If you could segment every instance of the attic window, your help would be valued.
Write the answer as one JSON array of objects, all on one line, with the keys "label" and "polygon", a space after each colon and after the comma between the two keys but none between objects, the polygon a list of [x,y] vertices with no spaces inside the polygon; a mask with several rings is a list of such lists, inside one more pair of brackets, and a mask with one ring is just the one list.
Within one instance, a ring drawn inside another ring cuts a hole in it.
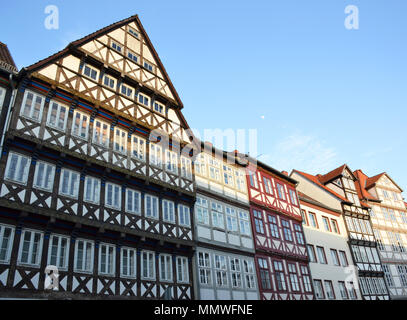
[{"label": "attic window", "polygon": [[93,78],[91,79],[96,80],[97,78],[98,71],[97,70],[93,68],[88,65],[85,65],[83,70],[83,74],[88,77]]},{"label": "attic window", "polygon": [[148,107],[149,105],[149,98],[146,96],[140,93],[138,95],[138,102]]},{"label": "attic window", "polygon": [[133,90],[129,87],[123,84],[121,86],[121,93],[129,97],[132,97],[132,94]]},{"label": "attic window", "polygon": [[122,51],[122,46],[113,41],[112,42],[111,44],[112,48],[121,53]]},{"label": "attic window", "polygon": [[128,58],[129,58],[135,62],[138,63],[138,56],[134,53],[130,51],[129,50],[127,54]]},{"label": "attic window", "polygon": [[150,71],[153,72],[153,65],[145,61],[144,62],[144,67]]},{"label": "attic window", "polygon": [[105,75],[104,78],[104,82],[103,82],[105,86],[107,86],[113,89],[114,89],[115,81],[112,77]]},{"label": "attic window", "polygon": [[139,39],[139,33],[134,29],[130,27],[128,28],[128,32],[134,36]]},{"label": "attic window", "polygon": [[154,110],[158,112],[163,114],[164,112],[164,107],[161,103],[155,102],[154,103]]}]

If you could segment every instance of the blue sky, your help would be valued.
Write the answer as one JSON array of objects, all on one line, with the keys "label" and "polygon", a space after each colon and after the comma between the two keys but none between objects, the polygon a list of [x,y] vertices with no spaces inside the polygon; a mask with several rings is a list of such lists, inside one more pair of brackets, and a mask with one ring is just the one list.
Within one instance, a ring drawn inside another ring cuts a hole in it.
[{"label": "blue sky", "polygon": [[[258,158],[281,170],[290,170],[294,168],[312,173],[324,173],[346,162],[353,170],[362,169],[370,176],[386,170],[403,189],[407,187],[406,155],[407,49],[407,0],[355,0],[213,1],[121,1],[36,0],[32,1],[8,1],[2,4],[2,18],[0,22],[0,41],[7,43],[19,68],[29,65],[63,48],[70,42],[107,25],[137,13],[157,50],[185,106],[183,112],[191,127],[201,132],[205,129],[258,129]],[[59,8],[59,30],[48,30],[44,27],[45,7],[52,4]],[[356,5],[359,9],[359,30],[347,30],[344,26],[346,5]]]}]

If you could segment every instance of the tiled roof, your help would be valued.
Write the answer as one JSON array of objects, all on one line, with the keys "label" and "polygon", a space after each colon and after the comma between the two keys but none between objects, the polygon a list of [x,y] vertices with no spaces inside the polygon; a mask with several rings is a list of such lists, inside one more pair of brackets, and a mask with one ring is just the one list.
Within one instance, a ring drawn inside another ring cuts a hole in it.
[{"label": "tiled roof", "polygon": [[363,171],[359,169],[359,170],[354,171],[354,175],[356,176],[357,180],[356,182],[355,180],[355,184],[358,194],[360,200],[380,201],[380,200],[373,196],[367,191],[366,187],[368,179],[369,179],[367,175],[363,173]]},{"label": "tiled roof", "polygon": [[317,176],[321,183],[325,184],[326,183],[341,175],[346,166],[346,164],[343,165],[331,171],[324,175],[317,175]]},{"label": "tiled roof", "polygon": [[11,71],[18,72],[18,70],[13,59],[7,46],[7,45],[1,42],[0,43],[0,65],[1,65],[6,69],[10,70]]},{"label": "tiled roof", "polygon": [[371,177],[367,179],[365,188],[368,189],[372,187],[382,176],[382,175],[386,173],[384,172],[381,173],[375,176]]}]

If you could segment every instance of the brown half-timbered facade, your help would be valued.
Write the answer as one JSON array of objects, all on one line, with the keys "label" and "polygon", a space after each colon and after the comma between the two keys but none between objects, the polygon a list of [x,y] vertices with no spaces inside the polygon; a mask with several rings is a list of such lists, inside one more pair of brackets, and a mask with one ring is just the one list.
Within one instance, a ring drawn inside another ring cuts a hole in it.
[{"label": "brown half-timbered facade", "polygon": [[[193,233],[193,206],[195,199],[195,191],[187,124],[181,112],[183,105],[138,17],[132,16],[100,30],[70,44],[63,50],[22,70],[18,75],[18,86],[13,111],[10,115],[0,166],[0,241],[3,249],[0,261],[0,295],[12,297],[101,298],[170,299],[193,299],[192,279]],[[58,286],[48,290],[50,279],[58,282]],[[56,266],[58,271],[48,271]]]}]

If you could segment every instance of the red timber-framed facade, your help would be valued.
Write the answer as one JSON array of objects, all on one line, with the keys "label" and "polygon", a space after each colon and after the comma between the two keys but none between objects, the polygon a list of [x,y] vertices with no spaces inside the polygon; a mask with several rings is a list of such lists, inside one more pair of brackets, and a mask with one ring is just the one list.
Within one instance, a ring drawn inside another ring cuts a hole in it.
[{"label": "red timber-framed facade", "polygon": [[250,204],[250,210],[255,250],[255,262],[260,296],[261,300],[313,300],[314,296],[308,258],[302,224],[302,220],[296,186],[297,182],[283,173],[261,162],[250,161],[246,173]]},{"label": "red timber-framed facade", "polygon": [[[179,151],[190,142],[186,132],[188,126],[181,112],[183,105],[137,15],[108,26],[68,45],[65,49],[22,70],[18,76],[18,89],[0,161],[0,241],[3,249],[0,262],[0,297],[79,299],[193,299],[192,279],[193,235],[193,205],[196,197],[190,152],[184,154]],[[58,272],[57,287],[49,287],[51,275],[55,276]],[[46,271],[48,265],[56,266],[59,271]]]}]

